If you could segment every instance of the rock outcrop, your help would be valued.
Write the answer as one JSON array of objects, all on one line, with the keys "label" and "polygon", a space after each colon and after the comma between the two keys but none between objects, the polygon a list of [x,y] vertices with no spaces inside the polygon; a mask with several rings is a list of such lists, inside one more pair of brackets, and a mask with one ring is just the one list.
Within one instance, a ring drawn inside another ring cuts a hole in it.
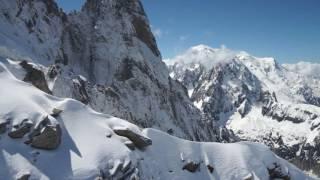
[{"label": "rock outcrop", "polygon": [[33,136],[31,142],[31,146],[35,148],[48,150],[52,150],[58,148],[59,144],[60,146],[61,138],[61,129],[59,125],[51,126],[53,125],[47,125],[41,129],[40,134],[36,135]]},{"label": "rock outcrop", "polygon": [[147,147],[148,146],[152,145],[152,140],[149,138],[141,135],[135,132],[134,131],[127,128],[123,128],[119,127],[120,128],[115,128],[113,129],[116,134],[120,136],[123,136],[131,140],[135,146],[139,148],[139,149],[143,149]]},{"label": "rock outcrop", "polygon": [[27,119],[23,120],[20,124],[16,125],[13,126],[13,130],[11,130],[8,134],[8,136],[15,139],[24,137],[27,133],[29,133],[33,125],[33,123]]}]

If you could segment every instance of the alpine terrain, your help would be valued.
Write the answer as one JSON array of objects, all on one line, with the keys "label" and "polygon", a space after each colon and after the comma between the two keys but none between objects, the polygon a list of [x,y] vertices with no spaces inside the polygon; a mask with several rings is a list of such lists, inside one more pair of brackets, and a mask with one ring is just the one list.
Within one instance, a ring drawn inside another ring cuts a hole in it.
[{"label": "alpine terrain", "polygon": [[200,45],[191,48],[181,55],[167,61],[171,77],[181,82],[187,89],[189,95],[195,106],[204,113],[207,117],[212,118],[219,124],[226,127],[234,132],[240,139],[245,140],[263,143],[267,145],[277,154],[281,157],[290,161],[306,171],[310,171],[320,176],[320,79],[315,72],[320,65],[312,65],[308,63],[289,64],[285,65],[278,64],[274,58],[259,58],[242,51],[234,51],[224,47],[215,49],[204,45]]},{"label": "alpine terrain", "polygon": [[[214,50],[203,46],[192,48],[199,53],[185,59],[187,63],[178,62],[168,68],[163,61],[140,0],[87,0],[81,9],[67,14],[52,0],[0,0],[0,180],[40,180],[51,179],[55,180],[72,179],[86,180],[119,179],[138,180],[161,179],[229,179],[233,180],[274,179],[314,179],[307,175],[306,171],[319,172],[319,149],[320,99],[319,78],[307,75],[294,65],[281,66],[271,59],[258,59],[246,54],[225,58],[230,60],[203,66],[200,61],[214,62],[215,56]],[[290,160],[306,172],[299,169],[284,159]],[[281,87],[278,82],[285,82]]]}]

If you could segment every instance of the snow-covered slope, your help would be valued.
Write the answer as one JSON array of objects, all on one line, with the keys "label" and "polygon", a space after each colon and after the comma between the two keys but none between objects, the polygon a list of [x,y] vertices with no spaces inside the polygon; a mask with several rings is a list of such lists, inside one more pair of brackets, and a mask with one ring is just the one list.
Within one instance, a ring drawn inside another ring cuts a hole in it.
[{"label": "snow-covered slope", "polygon": [[[11,63],[4,59],[0,59],[0,112],[1,133],[0,138],[0,179],[60,179],[79,179],[83,180],[90,179],[201,179],[260,179],[279,178],[296,180],[305,179],[311,179],[295,167],[272,153],[267,147],[259,144],[245,142],[228,144],[210,143],[198,143],[180,139],[154,129],[142,129],[124,120],[96,112],[86,105],[74,100],[57,98],[47,94],[26,83],[16,79],[7,67]],[[46,142],[51,142],[55,137],[60,139],[57,147],[50,151],[35,146],[36,142],[43,134],[47,135],[41,145]],[[21,132],[26,125],[30,125],[29,129],[24,129],[23,136],[13,138],[12,134],[17,131]],[[47,134],[46,128],[57,127],[52,129],[51,134]],[[42,130],[37,132],[38,126]]]},{"label": "snow-covered slope", "polygon": [[231,129],[239,137],[246,140],[262,142],[268,145],[279,155],[287,159],[292,161],[302,168],[308,170],[312,170],[319,175],[320,144],[319,140],[320,109],[320,88],[320,80],[309,76],[292,71],[279,64],[272,58],[260,58],[252,56],[245,52],[237,51],[233,51],[226,48],[215,49],[202,45],[190,48],[186,53],[167,61],[171,77],[178,80],[187,87],[191,99],[197,107],[209,117],[214,118],[218,123]]}]

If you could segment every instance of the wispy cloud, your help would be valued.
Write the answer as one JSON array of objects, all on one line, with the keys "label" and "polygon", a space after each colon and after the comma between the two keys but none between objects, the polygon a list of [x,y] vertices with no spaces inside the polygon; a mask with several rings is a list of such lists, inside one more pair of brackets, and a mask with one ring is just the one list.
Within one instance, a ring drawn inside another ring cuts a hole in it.
[{"label": "wispy cloud", "polygon": [[186,35],[181,35],[180,37],[179,35],[179,40],[182,41],[186,41],[189,37]]},{"label": "wispy cloud", "polygon": [[162,37],[163,33],[163,31],[159,28],[157,28],[151,25],[151,29],[155,37],[159,39]]}]

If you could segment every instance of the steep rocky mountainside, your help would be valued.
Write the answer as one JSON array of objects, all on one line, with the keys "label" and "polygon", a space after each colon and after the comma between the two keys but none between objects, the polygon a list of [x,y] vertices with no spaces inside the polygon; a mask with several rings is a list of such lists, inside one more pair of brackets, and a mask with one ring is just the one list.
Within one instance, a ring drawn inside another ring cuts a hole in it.
[{"label": "steep rocky mountainside", "polygon": [[319,162],[320,158],[320,134],[320,108],[319,104],[320,92],[320,79],[292,71],[279,64],[272,58],[260,58],[254,57],[245,52],[237,52],[225,48],[215,49],[202,45],[190,48],[186,53],[167,61],[171,77],[179,81],[187,87],[191,99],[198,108],[208,116],[213,118],[220,124],[234,131],[236,135],[242,139],[246,140],[262,142],[269,146],[280,156],[293,162],[300,167],[306,170],[310,170],[319,175],[320,170],[320,166]]},{"label": "steep rocky mountainside", "polygon": [[113,115],[120,118],[126,119],[137,124],[142,127],[153,127],[187,139],[207,141],[233,141],[232,134],[224,128],[218,128],[213,120],[202,115],[201,111],[194,107],[187,95],[183,86],[178,82],[170,78],[166,67],[162,60],[154,38],[149,27],[149,23],[142,6],[138,0],[129,1],[125,0],[88,0],[79,12],[73,12],[67,15],[59,8],[53,0],[19,0],[9,1],[1,0],[1,6],[0,23],[2,27],[0,31],[0,46],[1,56],[20,63],[12,63],[10,68],[15,69],[16,76],[46,92],[59,97],[70,97],[89,105],[95,110]]}]

